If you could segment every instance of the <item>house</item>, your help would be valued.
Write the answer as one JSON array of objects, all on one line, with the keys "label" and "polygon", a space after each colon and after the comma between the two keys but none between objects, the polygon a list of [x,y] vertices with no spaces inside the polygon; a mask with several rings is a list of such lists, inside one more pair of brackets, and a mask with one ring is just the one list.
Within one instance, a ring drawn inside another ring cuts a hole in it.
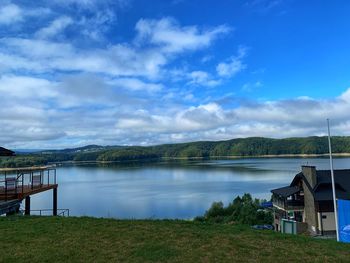
[{"label": "house", "polygon": [[2,147],[0,147],[0,156],[14,156],[15,154],[16,153],[12,151],[4,148]]},{"label": "house", "polygon": [[[295,176],[289,186],[271,190],[274,210],[274,226],[277,231],[292,233],[297,233],[308,232],[313,235],[322,235],[335,234],[335,222],[333,201],[331,175],[330,170],[316,170],[316,166],[302,166],[302,171]],[[334,170],[335,187],[336,191],[336,197],[340,199],[350,200],[350,170]]]}]

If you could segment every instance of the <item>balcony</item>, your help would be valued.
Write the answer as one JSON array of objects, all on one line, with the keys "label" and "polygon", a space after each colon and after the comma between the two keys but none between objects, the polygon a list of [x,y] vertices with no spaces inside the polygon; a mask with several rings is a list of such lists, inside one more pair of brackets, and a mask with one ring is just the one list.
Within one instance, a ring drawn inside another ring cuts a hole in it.
[{"label": "balcony", "polygon": [[56,170],[52,167],[37,167],[15,168],[0,168],[0,201],[17,200],[15,199],[22,200],[28,196],[48,190],[57,188],[56,177]]},{"label": "balcony", "polygon": [[276,198],[275,199],[274,197],[273,202],[274,207],[287,211],[292,210],[303,210],[304,208],[304,200],[291,200]]}]

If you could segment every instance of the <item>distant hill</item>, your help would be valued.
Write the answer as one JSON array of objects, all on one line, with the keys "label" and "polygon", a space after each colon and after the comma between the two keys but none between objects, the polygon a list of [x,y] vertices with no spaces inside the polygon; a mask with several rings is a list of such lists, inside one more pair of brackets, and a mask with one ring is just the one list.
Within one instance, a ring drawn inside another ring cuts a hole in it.
[{"label": "distant hill", "polygon": [[[232,157],[273,156],[289,155],[328,154],[328,144],[327,137],[314,137],[300,137],[280,139],[265,138],[261,137],[240,138],[223,141],[201,141],[186,143],[157,145],[144,147],[140,146],[106,146],[90,145],[82,147],[60,150],[44,151],[36,153],[24,154],[14,158],[4,158],[0,159],[0,166],[12,166],[40,164],[45,164],[51,162],[76,161],[92,161],[105,162],[135,160],[145,160],[163,158],[199,158]],[[334,153],[350,153],[350,137],[346,136],[334,136],[332,139],[332,148]]]},{"label": "distant hill", "polygon": [[114,149],[124,147],[122,146],[108,146],[92,145],[88,145],[86,146],[74,148],[68,148],[60,150],[44,150],[39,152],[43,154],[62,153],[70,154],[73,153],[80,153],[95,152],[110,149]]},{"label": "distant hill", "polygon": [[11,150],[15,151],[16,154],[23,154],[23,153],[25,154],[39,152],[44,151],[40,149],[13,149]]},{"label": "distant hill", "polygon": [[[168,144],[146,147],[134,146],[105,150],[99,153],[96,161],[113,161],[127,159],[136,159],[164,157],[167,158],[194,158],[227,157],[231,156],[242,157],[258,156],[279,155],[293,155],[316,154],[328,154],[328,144],[327,137],[315,137],[277,139],[257,137],[241,138],[223,141],[203,141],[175,144]],[[332,137],[333,153],[350,153],[350,137],[339,137]],[[84,154],[79,156],[80,161],[84,159]]]}]

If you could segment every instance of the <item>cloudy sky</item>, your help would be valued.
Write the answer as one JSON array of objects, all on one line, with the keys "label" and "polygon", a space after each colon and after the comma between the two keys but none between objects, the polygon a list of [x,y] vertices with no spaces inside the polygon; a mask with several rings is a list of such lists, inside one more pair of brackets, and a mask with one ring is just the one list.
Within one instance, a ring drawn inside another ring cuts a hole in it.
[{"label": "cloudy sky", "polygon": [[326,1],[272,0],[151,0],[53,0],[49,1],[13,0],[0,0],[0,145],[12,148],[64,148],[90,144],[111,145],[146,145],[204,140],[219,140],[251,136],[280,137],[324,135],[326,131],[326,118],[331,118],[333,134],[350,136],[350,2],[346,0]]}]

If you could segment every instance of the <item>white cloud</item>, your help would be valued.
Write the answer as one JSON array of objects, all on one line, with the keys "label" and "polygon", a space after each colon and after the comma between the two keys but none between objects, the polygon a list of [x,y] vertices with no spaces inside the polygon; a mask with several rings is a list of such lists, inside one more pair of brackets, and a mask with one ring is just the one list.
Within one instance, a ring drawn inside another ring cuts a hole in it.
[{"label": "white cloud", "polygon": [[250,82],[246,83],[242,86],[242,90],[248,92],[252,92],[254,90],[263,86],[263,83],[261,81],[257,81],[253,83]]},{"label": "white cloud", "polygon": [[[132,141],[136,144],[146,144],[161,141],[168,136],[187,139],[187,135],[180,135],[182,128],[185,132],[202,131],[224,121],[221,107],[208,104],[192,107],[187,106],[198,98],[190,91],[196,87],[186,85],[216,86],[219,82],[210,73],[200,70],[185,70],[179,76],[182,87],[172,87],[174,82],[170,73],[174,62],[185,52],[194,52],[209,47],[215,40],[229,32],[230,28],[224,25],[208,28],[202,28],[196,25],[184,26],[173,19],[167,18],[157,20],[142,19],[136,24],[134,37],[130,36],[131,40],[116,41],[118,36],[112,39],[107,33],[117,21],[117,11],[130,1],[94,0],[56,0],[42,7],[38,3],[34,5],[27,1],[18,5],[6,3],[0,7],[0,24],[6,25],[24,21],[28,22],[12,28],[0,38],[0,93],[3,98],[0,116],[0,144],[24,148],[61,147],[90,143],[127,144]],[[68,28],[78,34],[67,34]],[[211,119],[210,124],[205,124],[207,118]]]},{"label": "white cloud", "polygon": [[[154,105],[157,96],[136,100],[134,94],[123,93],[119,87],[124,81],[134,83],[133,79],[121,79],[113,84],[96,77],[84,75],[70,79],[64,79],[60,82],[48,81],[44,79],[6,75],[0,78],[0,94],[6,98],[0,111],[0,125],[5,128],[0,130],[0,143],[11,146],[15,145],[45,147],[62,147],[97,142],[103,144],[152,144],[168,142],[179,142],[195,140],[219,140],[240,137],[259,136],[280,137],[316,135],[325,134],[325,118],[331,118],[333,132],[339,135],[344,135],[348,134],[350,123],[348,116],[350,109],[350,88],[335,99],[321,100],[305,97],[289,100],[280,100],[260,102],[253,101],[243,103],[239,106],[232,108],[212,102],[195,106],[189,106],[167,103]],[[140,79],[133,84],[125,84],[124,89],[139,93],[139,86],[148,90],[147,83],[142,83]],[[133,85],[137,85],[137,89],[133,91]]]},{"label": "white cloud", "polygon": [[146,83],[138,79],[134,78],[119,78],[111,81],[109,81],[109,84],[129,90],[136,91],[147,91],[151,92],[158,91],[162,90],[164,88],[162,84],[156,83]]},{"label": "white cloud", "polygon": [[[16,37],[4,37],[0,39],[0,93],[3,98],[0,116],[0,143],[5,145],[37,148],[42,147],[55,148],[91,143],[112,144],[150,144],[188,141],[201,139],[215,140],[252,136],[285,137],[323,134],[325,118],[332,118],[334,132],[346,135],[350,126],[348,115],[350,111],[350,89],[334,99],[319,100],[308,97],[286,100],[242,102],[233,106],[215,98],[209,89],[202,93],[194,92],[200,86],[217,86],[245,69],[244,59],[248,49],[241,47],[236,55],[219,63],[214,74],[201,68],[194,69],[185,62],[174,69],[172,63],[182,55],[208,48],[219,38],[232,30],[224,25],[208,28],[200,27],[196,25],[184,26],[171,18],[155,19],[140,19],[135,26],[135,35],[130,42],[103,42],[103,35],[116,20],[116,15],[106,7],[113,1],[73,0],[56,0],[69,6],[69,10],[78,7],[79,16],[71,13],[59,17],[50,9],[38,8],[40,15],[52,15],[41,20],[49,21],[46,27],[42,25],[33,38],[30,34],[20,34]],[[35,13],[32,8],[25,9],[10,3],[0,8],[0,24],[10,24],[22,21]],[[92,45],[79,45],[83,43],[63,36],[68,25],[94,41]],[[251,81],[246,84],[246,90],[263,85],[261,81]],[[89,17],[80,8],[92,8],[97,11]],[[211,62],[212,56],[205,56],[201,62]],[[200,96],[207,97],[203,102]],[[103,4],[103,8],[94,8]]]},{"label": "white cloud", "polygon": [[32,60],[13,54],[9,54],[1,53],[1,50],[0,53],[0,72],[6,72],[14,70],[23,69],[30,69],[30,71],[39,72],[43,71],[44,69],[42,65],[38,61]]},{"label": "white cloud", "polygon": [[[15,38],[2,38],[0,42],[4,48],[0,49],[3,53],[7,52],[8,59],[1,62],[2,68],[8,68],[14,70],[20,69],[35,72],[38,70],[41,72],[45,70],[49,72],[56,70],[109,74],[115,76],[143,76],[152,78],[157,76],[161,66],[165,65],[167,61],[163,54],[158,52],[154,49],[138,50],[125,44],[117,44],[104,49],[81,50],[67,43],[58,43],[45,40],[38,40]],[[36,61],[37,65],[33,69],[31,61]],[[17,64],[12,60],[12,57],[16,58]],[[21,55],[21,59],[17,58]],[[8,51],[11,50],[10,55]]]},{"label": "white cloud", "polygon": [[[75,53],[73,46],[68,43],[58,43],[45,40],[41,40],[21,38],[1,38],[0,41],[4,53],[7,52],[7,54],[20,56],[23,58],[35,59],[40,62],[44,59],[48,59],[53,60],[58,57],[67,57],[67,58]],[[30,70],[30,68],[27,69]]]},{"label": "white cloud", "polygon": [[56,2],[60,4],[75,4],[85,6],[93,6],[99,1],[93,0],[54,0],[54,2]]},{"label": "white cloud", "polygon": [[242,60],[246,55],[246,48],[241,47],[238,51],[238,55],[231,58],[228,61],[219,63],[216,68],[216,70],[219,76],[224,77],[233,77],[237,74],[242,71],[246,68],[246,66]]},{"label": "white cloud", "polygon": [[6,75],[0,76],[0,93],[4,95],[8,98],[13,98],[14,102],[17,99],[34,99],[35,102],[39,99],[53,97],[57,95],[57,91],[54,90],[56,83],[53,83],[45,79],[41,79],[37,78],[22,76]]},{"label": "white cloud", "polygon": [[199,60],[203,63],[206,63],[212,60],[213,58],[213,56],[211,55],[207,55],[201,58],[203,59]]},{"label": "white cloud", "polygon": [[54,0],[57,4],[64,5],[75,5],[83,7],[90,8],[94,7],[100,3],[104,3],[111,2],[110,0]]},{"label": "white cloud", "polygon": [[158,143],[170,141],[176,142],[202,139],[211,140],[221,140],[239,137],[260,136],[272,137],[277,138],[295,136],[325,135],[325,122],[326,118],[331,118],[334,132],[340,135],[346,135],[350,126],[350,122],[347,114],[350,110],[350,101],[347,97],[350,92],[350,88],[336,99],[322,100],[317,100],[309,98],[301,98],[290,100],[283,100],[260,102],[252,102],[248,104],[243,104],[237,108],[225,109],[217,103],[210,103],[176,111],[176,113],[160,114],[154,115],[148,112],[142,114],[124,116],[117,124],[117,128],[121,130],[129,130],[136,134],[141,130],[148,133],[147,138],[152,138],[152,134],[157,134],[157,140],[154,140],[150,143]]},{"label": "white cloud", "polygon": [[[337,98],[320,100],[308,97],[285,100],[239,102],[237,98],[233,106],[224,99],[217,99],[212,89],[202,89],[198,92],[198,86],[216,87],[245,69],[246,48],[240,48],[236,55],[219,63],[213,72],[208,71],[209,63],[205,69],[188,65],[184,57],[212,45],[216,39],[227,34],[231,29],[225,25],[209,28],[200,27],[196,25],[184,26],[169,17],[157,20],[142,19],[135,25],[136,33],[131,42],[103,41],[103,35],[116,18],[111,12],[99,9],[90,16],[69,14],[59,17],[48,9],[42,9],[43,14],[52,14],[46,27],[41,26],[34,38],[29,34],[20,34],[16,37],[4,37],[0,39],[0,93],[3,99],[0,115],[0,143],[4,145],[36,148],[44,147],[51,148],[72,146],[91,143],[110,144],[150,144],[199,140],[217,140],[251,136],[285,137],[323,134],[325,118],[332,118],[334,133],[347,134],[350,127],[348,115],[350,111],[350,88]],[[81,29],[80,33],[97,42],[85,46],[82,39],[57,38],[68,26]],[[33,11],[20,9],[8,17],[0,17],[0,21],[20,22]],[[85,0],[60,0],[71,7],[101,5],[99,1]],[[247,90],[261,86],[263,82],[251,80],[245,85]],[[212,56],[205,56],[203,62],[212,62]],[[206,51],[193,58],[199,61]],[[182,64],[172,62],[183,58]]]},{"label": "white cloud", "polygon": [[188,78],[191,80],[187,83],[190,85],[198,85],[212,87],[217,86],[221,84],[221,81],[219,80],[213,79],[213,78],[209,73],[202,71],[193,71],[189,73],[188,74]]},{"label": "white cloud", "polygon": [[171,18],[163,18],[159,20],[143,19],[138,21],[135,28],[138,31],[137,42],[148,42],[152,44],[159,45],[163,51],[172,53],[181,52],[189,50],[195,50],[207,47],[218,37],[229,32],[230,28],[224,25],[219,26],[211,29],[201,30],[196,26],[189,26],[181,27],[177,22],[177,21]]},{"label": "white cloud", "polygon": [[66,16],[61,16],[50,23],[50,25],[39,30],[36,34],[37,37],[42,38],[48,38],[53,37],[62,32],[65,28],[73,23],[73,21],[70,17]]},{"label": "white cloud", "polygon": [[261,13],[267,13],[271,10],[279,6],[284,2],[280,0],[253,0],[251,1],[246,1],[245,5],[251,9]]},{"label": "white cloud", "polygon": [[20,7],[14,4],[6,4],[8,5],[1,6],[0,9],[0,25],[3,24],[7,25],[18,22],[23,20],[23,13]]},{"label": "white cloud", "polygon": [[160,114],[152,114],[147,111],[139,111],[135,114],[126,116],[117,122],[116,127],[120,129],[129,129],[136,133],[142,130],[143,132],[166,133],[184,133],[194,131],[202,131],[208,129],[214,128],[218,126],[226,124],[227,117],[231,113],[225,113],[221,107],[215,103],[211,103],[207,104],[201,105],[197,107],[190,107],[186,109],[176,111],[175,114],[171,112],[167,111],[168,115]]},{"label": "white cloud", "polygon": [[23,11],[25,16],[38,18],[41,17],[45,17],[53,14],[53,12],[50,8],[44,7],[37,7],[35,8],[26,8],[25,10],[21,10]]},{"label": "white cloud", "polygon": [[[101,48],[80,49],[67,42],[56,42],[42,39],[16,38],[4,38],[0,39],[2,46],[0,49],[0,54],[5,59],[1,61],[1,68],[3,71],[10,70],[25,70],[36,73],[59,71],[71,71],[106,74],[113,76],[133,77],[138,76],[146,77],[152,79],[160,77],[160,71],[174,59],[173,52],[183,52],[189,50],[194,51],[201,48],[209,46],[215,38],[228,31],[228,27],[222,26],[216,27],[211,30],[201,31],[194,26],[188,27],[181,27],[173,20],[167,19],[157,20],[140,20],[137,25],[139,44],[144,41],[153,44],[150,46],[145,42],[142,46],[137,46],[127,43],[120,43]],[[36,35],[42,38],[48,38],[57,34],[62,31],[73,22],[71,18],[64,16],[55,20],[47,27],[41,29]],[[194,82],[198,84],[204,84],[203,77],[198,75],[197,73],[191,73]],[[214,86],[220,84],[216,80],[208,78],[205,85],[210,86]]]},{"label": "white cloud", "polygon": [[2,106],[0,110],[0,126],[2,127],[0,131],[0,143],[12,144],[19,143],[29,143],[34,141],[37,143],[40,141],[52,140],[63,137],[64,133],[61,128],[52,126],[51,119],[54,115],[54,111],[50,109],[50,101],[55,98],[58,94],[56,89],[57,85],[48,81],[43,79],[21,76],[6,75],[0,78],[0,93],[3,98],[2,102]]},{"label": "white cloud", "polygon": [[78,20],[77,24],[80,28],[80,30],[81,34],[91,39],[99,42],[104,40],[104,34],[108,31],[115,21],[116,19],[116,14],[112,11],[114,10],[107,9],[100,11],[102,10],[94,11],[94,16],[88,16],[88,17],[84,15]]}]

